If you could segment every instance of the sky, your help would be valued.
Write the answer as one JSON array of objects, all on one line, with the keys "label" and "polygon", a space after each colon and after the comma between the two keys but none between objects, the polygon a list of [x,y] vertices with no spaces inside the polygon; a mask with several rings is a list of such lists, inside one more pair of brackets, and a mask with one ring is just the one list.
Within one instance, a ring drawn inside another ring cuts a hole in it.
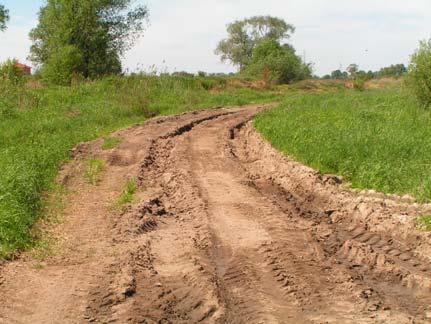
[{"label": "sky", "polygon": [[[150,12],[150,22],[146,30],[133,48],[123,57],[123,66],[130,71],[140,69],[149,70],[154,68],[159,71],[181,71],[232,72],[236,70],[233,66],[221,62],[214,52],[218,42],[227,36],[226,25],[236,20],[256,15],[270,15],[282,18],[296,27],[296,32],[289,41],[307,61],[314,63],[314,72],[319,76],[340,68],[345,69],[350,63],[355,63],[365,70],[377,70],[384,66],[400,63],[408,63],[409,57],[418,46],[420,40],[431,38],[431,0],[264,0],[137,0],[136,3],[146,4]],[[37,23],[37,15],[39,8],[43,4],[43,0],[0,0],[10,11],[11,19],[8,30],[4,33],[0,33],[0,62],[10,57],[29,63],[26,59],[31,43],[27,34]]]}]

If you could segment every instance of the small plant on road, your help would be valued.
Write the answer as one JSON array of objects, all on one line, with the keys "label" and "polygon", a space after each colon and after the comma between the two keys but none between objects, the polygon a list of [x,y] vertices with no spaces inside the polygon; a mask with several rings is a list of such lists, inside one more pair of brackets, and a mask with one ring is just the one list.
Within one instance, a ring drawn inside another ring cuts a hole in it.
[{"label": "small plant on road", "polygon": [[129,179],[126,183],[120,196],[117,203],[120,206],[127,204],[132,202],[135,194],[138,188],[136,181],[133,179]]},{"label": "small plant on road", "polygon": [[418,225],[418,227],[426,231],[431,231],[431,215],[425,215],[417,218],[416,221]]},{"label": "small plant on road", "polygon": [[102,150],[108,150],[112,149],[116,147],[122,142],[122,138],[118,137],[108,137],[104,139],[104,142],[102,146]]},{"label": "small plant on road", "polygon": [[105,166],[105,164],[103,160],[95,158],[91,158],[93,159],[89,159],[86,163],[85,173],[84,175],[87,182],[93,185],[97,185],[99,183],[100,179],[100,174],[103,170]]}]

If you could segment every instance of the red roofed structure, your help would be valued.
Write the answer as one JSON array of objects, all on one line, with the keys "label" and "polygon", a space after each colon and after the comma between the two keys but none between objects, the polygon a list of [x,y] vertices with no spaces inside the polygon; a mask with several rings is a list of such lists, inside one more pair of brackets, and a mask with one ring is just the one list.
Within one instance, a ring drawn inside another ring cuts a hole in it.
[{"label": "red roofed structure", "polygon": [[23,74],[30,75],[31,75],[31,72],[32,68],[31,67],[21,63],[16,63],[15,66],[16,68],[20,69],[25,73]]}]

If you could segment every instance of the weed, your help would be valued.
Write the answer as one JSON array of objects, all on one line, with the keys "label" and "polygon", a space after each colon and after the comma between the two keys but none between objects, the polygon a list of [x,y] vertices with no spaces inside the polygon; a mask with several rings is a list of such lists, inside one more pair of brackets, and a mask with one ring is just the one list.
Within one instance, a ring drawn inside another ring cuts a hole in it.
[{"label": "weed", "polygon": [[86,180],[89,184],[96,185],[99,183],[100,179],[100,175],[103,170],[105,166],[105,162],[103,160],[96,158],[92,158],[88,160],[87,160],[85,164],[85,169],[84,176]]},{"label": "weed", "polygon": [[423,215],[425,216],[421,216],[417,217],[416,221],[418,225],[418,227],[422,229],[423,230],[427,231],[431,231],[431,215]]},{"label": "weed", "polygon": [[104,139],[104,142],[102,146],[102,150],[108,150],[112,149],[116,147],[122,142],[122,138],[118,137],[108,137]]},{"label": "weed", "polygon": [[134,198],[134,194],[135,194],[138,188],[136,181],[133,179],[129,179],[126,183],[120,196],[117,202],[117,205],[121,207],[122,206],[124,205],[132,202]]}]

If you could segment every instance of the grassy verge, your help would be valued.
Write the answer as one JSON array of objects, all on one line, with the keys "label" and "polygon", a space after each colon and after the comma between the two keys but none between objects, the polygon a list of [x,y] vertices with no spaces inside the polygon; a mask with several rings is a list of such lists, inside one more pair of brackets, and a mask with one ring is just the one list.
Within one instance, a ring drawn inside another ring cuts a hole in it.
[{"label": "grassy verge", "polygon": [[388,89],[372,90],[361,92],[344,90],[333,93],[309,94],[299,92],[286,98],[278,109],[267,111],[256,118],[254,125],[276,148],[298,160],[324,173],[335,173],[344,176],[354,187],[375,189],[387,193],[410,194],[422,201],[431,201],[431,111],[420,108],[412,96],[399,85]]},{"label": "grassy verge", "polygon": [[195,109],[217,106],[236,105],[274,100],[277,96],[275,92],[228,86],[226,80],[183,77],[112,77],[100,81],[78,84],[71,87],[57,87],[39,88],[36,82],[32,87],[13,87],[0,80],[0,257],[6,257],[10,252],[29,247],[32,243],[30,229],[41,213],[43,193],[50,189],[60,165],[69,159],[69,152],[77,143],[94,139],[106,135],[114,130],[143,121],[151,116],[173,114]]}]

